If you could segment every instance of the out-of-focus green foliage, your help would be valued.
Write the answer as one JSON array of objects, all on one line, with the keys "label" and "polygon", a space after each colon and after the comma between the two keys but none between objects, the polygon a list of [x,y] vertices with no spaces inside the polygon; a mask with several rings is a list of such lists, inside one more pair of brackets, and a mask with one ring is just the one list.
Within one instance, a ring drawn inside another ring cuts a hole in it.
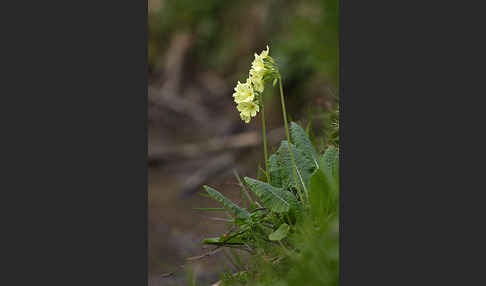
[{"label": "out-of-focus green foliage", "polygon": [[[149,15],[149,64],[155,69],[158,58],[164,56],[171,38],[177,33],[186,32],[194,34],[195,44],[191,49],[192,59],[202,69],[232,65],[235,58],[247,63],[253,57],[252,52],[255,48],[262,49],[269,44],[275,57],[279,59],[284,78],[289,81],[307,81],[309,76],[317,75],[327,77],[336,87],[338,78],[338,0],[277,1],[273,0],[261,1],[185,0],[152,0],[161,2],[161,8],[152,10]],[[252,46],[243,52],[237,47],[244,44],[249,41]]]},{"label": "out-of-focus green foliage", "polygon": [[[207,0],[203,1],[195,0],[153,0],[158,1],[163,3],[161,8],[151,12],[149,16],[148,26],[149,30],[149,64],[152,69],[157,68],[159,58],[164,56],[169,44],[173,36],[179,33],[188,33],[194,36],[194,45],[190,51],[194,65],[204,68],[216,67],[213,63],[218,62],[218,55],[231,45],[231,42],[238,36],[237,32],[237,25],[231,21],[234,17],[232,10],[242,5],[246,1],[235,1],[229,5],[227,1],[219,0]],[[227,56],[235,56],[233,53]]]},{"label": "out-of-focus green foliage", "polygon": [[282,22],[281,35],[276,36],[277,44],[274,53],[276,58],[281,59],[281,69],[285,78],[289,77],[296,80],[301,78],[304,82],[307,76],[317,73],[327,76],[330,81],[337,87],[338,79],[338,39],[339,21],[338,0],[310,0],[306,1],[296,1],[294,5],[289,5],[290,11],[286,12],[290,19]]}]

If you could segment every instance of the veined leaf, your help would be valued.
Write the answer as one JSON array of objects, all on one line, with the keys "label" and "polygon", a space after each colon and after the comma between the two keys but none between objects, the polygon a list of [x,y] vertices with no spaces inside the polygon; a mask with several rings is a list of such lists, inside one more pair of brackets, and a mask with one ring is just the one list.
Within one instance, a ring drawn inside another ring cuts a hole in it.
[{"label": "veined leaf", "polygon": [[279,241],[286,237],[290,229],[289,225],[285,223],[284,223],[280,225],[280,226],[277,230],[268,235],[269,240],[274,241]]},{"label": "veined leaf", "polygon": [[272,154],[269,159],[269,169],[271,184],[272,185],[276,187],[282,187],[282,181],[280,173],[280,166],[278,160],[278,155],[276,154]]},{"label": "veined leaf", "polygon": [[310,178],[310,200],[312,213],[317,217],[327,217],[328,214],[332,213],[339,208],[338,204],[339,198],[339,150],[331,145],[321,157],[319,161],[320,169]]},{"label": "veined leaf", "polygon": [[249,217],[250,215],[248,211],[242,208],[230,201],[230,200],[214,189],[208,186],[203,186],[207,193],[214,199],[218,201],[222,204],[234,214],[235,214],[237,218],[241,218],[244,219]]},{"label": "veined leaf", "polygon": [[329,146],[322,156],[319,163],[320,163],[320,168],[322,169],[330,175],[336,180],[338,180],[339,174],[339,151],[336,147],[332,146]]},{"label": "veined leaf", "polygon": [[245,177],[244,180],[248,184],[250,188],[262,201],[265,207],[275,212],[280,213],[287,212],[297,204],[297,200],[293,194],[282,188],[278,188],[266,183],[247,177]]},{"label": "veined leaf", "polygon": [[[296,181],[294,177],[294,174],[292,162],[289,150],[289,145],[287,141],[283,140],[277,152],[278,154],[278,161],[280,168],[280,175],[282,183],[283,188],[291,187],[296,188]],[[303,153],[292,144],[289,144],[292,148],[293,155],[295,160],[295,164],[297,169],[297,182],[301,185],[301,189],[307,188],[309,180],[313,173],[317,168],[315,162],[313,162],[305,156],[304,157]]]},{"label": "veined leaf", "polygon": [[318,154],[309,138],[306,133],[297,123],[291,122],[290,130],[290,134],[292,142],[302,153],[307,159],[313,162],[316,167],[318,166]]}]

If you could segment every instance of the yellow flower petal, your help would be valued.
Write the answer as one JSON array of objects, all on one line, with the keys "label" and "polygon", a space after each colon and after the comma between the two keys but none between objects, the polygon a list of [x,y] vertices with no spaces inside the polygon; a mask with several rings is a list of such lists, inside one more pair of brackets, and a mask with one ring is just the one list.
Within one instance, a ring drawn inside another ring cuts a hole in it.
[{"label": "yellow flower petal", "polygon": [[242,102],[237,105],[237,110],[242,114],[246,116],[249,116],[254,117],[259,110],[259,105],[253,102]]},{"label": "yellow flower petal", "polygon": [[263,70],[262,72],[258,72],[253,69],[251,69],[250,72],[250,81],[251,81],[253,85],[255,90],[260,93],[263,92],[264,88],[263,75]]},{"label": "yellow flower petal", "polygon": [[246,102],[250,102],[253,101],[254,97],[254,93],[253,88],[251,85],[250,81],[246,80],[248,81],[243,84],[238,81],[238,83],[233,94],[234,99],[236,103]]},{"label": "yellow flower petal", "polygon": [[240,116],[243,121],[245,121],[245,123],[249,123],[251,119],[251,117],[246,115],[242,113],[241,112]]},{"label": "yellow flower petal", "polygon": [[266,47],[267,49],[263,51],[262,50],[261,56],[262,58],[266,58],[268,56],[269,52],[269,46],[267,45]]}]

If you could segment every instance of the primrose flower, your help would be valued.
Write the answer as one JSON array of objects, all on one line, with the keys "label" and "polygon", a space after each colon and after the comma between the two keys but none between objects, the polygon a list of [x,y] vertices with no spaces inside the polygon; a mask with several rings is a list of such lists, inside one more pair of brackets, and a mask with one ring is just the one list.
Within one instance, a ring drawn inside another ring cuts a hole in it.
[{"label": "primrose flower", "polygon": [[243,118],[244,117],[246,118],[250,116],[252,117],[256,116],[257,112],[259,112],[259,105],[253,102],[242,102],[237,105],[237,110],[240,111],[241,114],[239,115]]},{"label": "primrose flower", "polygon": [[260,55],[259,55],[255,53],[255,60],[254,58],[252,65],[251,63],[252,68],[253,68],[258,71],[263,70],[265,67],[263,60],[267,58],[270,50],[270,49],[267,45],[267,49],[261,52]]},{"label": "primrose flower", "polygon": [[252,66],[249,73],[250,74],[250,78],[249,78],[253,85],[256,91],[261,93],[264,89],[264,83],[263,78],[265,71],[265,64],[264,59],[268,58],[269,48],[267,45],[267,50],[262,51],[260,55],[259,55],[255,53],[255,58],[253,62],[252,61]]},{"label": "primrose flower", "polygon": [[267,58],[269,53],[269,49],[268,44],[266,47],[267,49],[263,51],[262,52],[260,56],[264,58]]},{"label": "primrose flower", "polygon": [[259,55],[255,53],[254,55],[255,57],[254,61],[252,63],[252,69],[257,72],[263,72],[265,68],[264,61],[264,59],[268,57],[269,49],[268,45],[267,48],[267,50],[261,51],[263,52]]},{"label": "primrose flower", "polygon": [[238,81],[238,85],[234,88],[235,92],[233,94],[234,99],[237,104],[244,102],[249,102],[253,101],[254,97],[254,92],[252,87],[249,81],[247,79],[247,82],[243,83],[243,84]]},{"label": "primrose flower", "polygon": [[252,63],[252,70],[255,70],[257,72],[263,72],[264,70],[264,63],[263,58],[259,57],[256,53],[255,56],[255,58],[253,62]]},{"label": "primrose flower", "polygon": [[[275,71],[273,59],[269,55],[269,48],[267,44],[267,48],[259,54],[254,54],[255,58],[252,63],[248,78],[244,84],[239,81],[234,89],[233,97],[237,105],[237,109],[240,113],[240,118],[248,124],[253,116],[254,118],[259,111],[259,105],[258,98],[264,90],[264,76],[268,74],[273,75]],[[271,63],[266,63],[267,60]]]},{"label": "primrose flower", "polygon": [[249,123],[251,118],[250,116],[242,113],[241,112],[240,116],[243,121],[245,121],[245,123]]},{"label": "primrose flower", "polygon": [[253,69],[251,69],[250,72],[250,76],[249,78],[254,87],[255,91],[262,93],[264,90],[263,71],[259,72],[258,72]]}]

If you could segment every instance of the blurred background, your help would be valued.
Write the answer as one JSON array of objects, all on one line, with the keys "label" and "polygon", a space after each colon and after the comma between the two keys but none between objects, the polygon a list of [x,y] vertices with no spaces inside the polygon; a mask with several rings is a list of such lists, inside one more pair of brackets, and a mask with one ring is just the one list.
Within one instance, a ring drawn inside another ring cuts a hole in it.
[{"label": "blurred background", "polygon": [[[338,80],[338,0],[281,1],[269,0],[252,1],[194,0],[149,0],[148,33],[148,102],[149,218],[149,285],[184,285],[186,277],[183,267],[187,258],[207,253],[200,243],[204,237],[217,236],[226,230],[226,224],[214,218],[222,214],[192,210],[198,207],[217,207],[216,203],[199,195],[203,184],[210,185],[237,203],[241,197],[234,171],[241,176],[257,177],[259,168],[264,167],[260,117],[253,118],[249,125],[241,121],[232,98],[233,89],[237,82],[246,80],[254,55],[269,46],[271,55],[277,62],[280,68],[289,119],[300,123],[304,128],[308,126],[314,142],[321,148],[335,140]],[[278,90],[267,83],[264,94],[269,151],[273,152],[284,135],[280,101]],[[218,280],[222,267],[230,268],[223,255],[217,254],[189,263],[197,276],[198,285],[209,285]]]}]

